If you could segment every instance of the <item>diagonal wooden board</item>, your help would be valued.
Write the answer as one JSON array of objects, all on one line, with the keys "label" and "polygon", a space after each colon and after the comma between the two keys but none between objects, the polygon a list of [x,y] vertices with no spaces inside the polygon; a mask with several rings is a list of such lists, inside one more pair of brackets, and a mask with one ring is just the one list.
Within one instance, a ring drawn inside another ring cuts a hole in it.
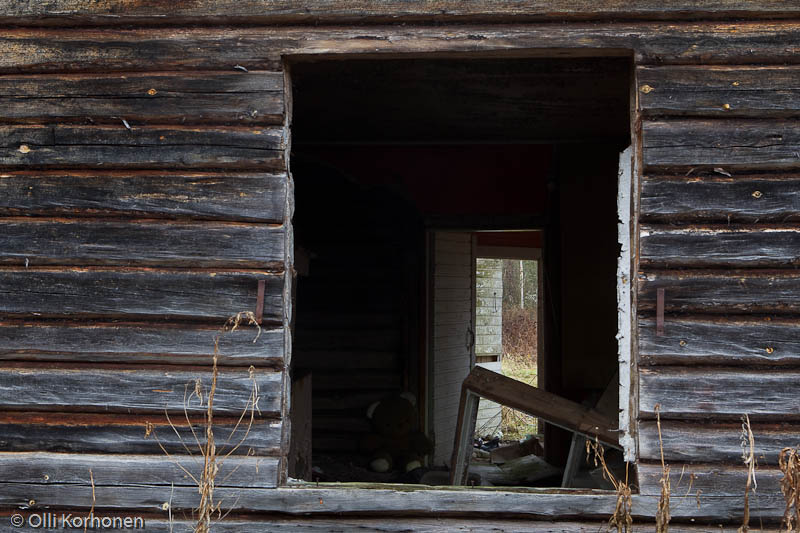
[{"label": "diagonal wooden board", "polygon": [[617,420],[564,398],[480,367],[475,367],[463,382],[451,469],[451,485],[465,484],[467,473],[471,439],[474,428],[478,397],[483,397],[512,408],[543,419],[552,424],[592,438],[596,437],[601,442],[619,448],[618,434],[616,430],[618,424]]}]

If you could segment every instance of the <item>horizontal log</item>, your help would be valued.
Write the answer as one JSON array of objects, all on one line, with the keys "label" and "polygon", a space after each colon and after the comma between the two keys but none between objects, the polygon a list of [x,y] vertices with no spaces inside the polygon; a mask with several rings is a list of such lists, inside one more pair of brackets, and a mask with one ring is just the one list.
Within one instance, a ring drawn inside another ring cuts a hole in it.
[{"label": "horizontal log", "polygon": [[264,320],[277,321],[283,318],[283,275],[266,272],[204,272],[85,268],[57,269],[24,269],[3,269],[0,278],[0,312],[9,315],[62,316],[66,315],[131,317],[140,318],[155,317],[217,320],[218,325],[237,313],[256,309],[259,280],[265,280]]},{"label": "horizontal log", "polygon": [[[742,423],[729,424],[691,423],[664,420],[662,424],[662,443],[660,448],[656,421],[640,421],[639,426],[639,455],[642,460],[654,462],[659,461],[662,446],[666,462],[702,462],[706,463],[721,462],[732,464],[742,464]],[[778,464],[778,453],[786,446],[796,447],[800,445],[800,426],[784,424],[752,424],[755,446],[754,454],[760,466],[770,465],[774,466]]]},{"label": "horizontal log", "polygon": [[78,71],[139,71],[220,69],[234,71],[237,64],[251,70],[280,68],[280,57],[287,54],[464,52],[468,53],[524,51],[526,56],[559,57],[563,56],[624,54],[633,49],[637,64],[779,64],[800,62],[794,43],[800,42],[800,24],[793,22],[757,22],[713,23],[705,22],[607,24],[578,23],[566,25],[541,24],[463,25],[445,28],[433,26],[378,26],[347,29],[309,26],[284,28],[269,27],[255,28],[189,28],[117,29],[111,32],[101,29],[84,28],[80,31],[37,29],[5,30],[0,37],[0,73],[22,73]]},{"label": "horizontal log", "polygon": [[0,264],[21,265],[109,265],[186,266],[197,267],[282,269],[285,256],[285,231],[283,226],[234,222],[191,222],[157,221],[115,222],[100,219],[58,219],[21,217],[0,219]]},{"label": "horizontal log", "polygon": [[[185,369],[177,366],[168,370],[135,366],[119,367],[104,367],[85,365],[62,366],[6,363],[0,369],[0,387],[5,393],[0,400],[0,406],[6,410],[131,413],[150,413],[161,418],[165,412],[199,414],[204,413],[207,405],[194,398],[187,402],[188,396],[195,388],[196,379],[201,379],[205,398],[211,383],[211,373],[209,368]],[[213,407],[215,415],[240,416],[247,408],[254,384],[247,369],[225,370],[219,373]],[[266,370],[255,370],[254,376],[259,398],[258,407],[263,414],[280,412],[282,379],[282,373]]]},{"label": "horizontal log", "polygon": [[661,419],[695,418],[737,420],[746,413],[753,421],[800,420],[800,413],[797,408],[796,392],[800,382],[800,370],[753,370],[745,369],[652,367],[639,369],[639,412],[641,417],[649,419],[655,418],[656,406],[660,406]]},{"label": "horizontal log", "polygon": [[44,171],[36,172],[25,171],[21,172],[0,172],[0,215],[105,216],[151,218],[169,218],[184,217],[238,221],[282,222],[286,215],[285,211],[287,178],[285,174],[248,173],[221,174],[217,173],[192,173],[110,172],[96,173],[78,172],[69,174],[62,172]]},{"label": "horizontal log", "polygon": [[[319,488],[218,488],[214,494],[221,507],[233,511],[273,512],[291,515],[336,515],[339,520],[350,520],[348,515],[381,514],[386,523],[403,523],[385,519],[392,516],[413,517],[457,517],[506,519],[510,516],[547,520],[572,519],[578,515],[584,520],[606,521],[614,511],[617,496],[607,492],[581,493],[534,490],[524,491],[483,490],[402,486],[365,488],[320,485]],[[170,501],[173,512],[195,508],[199,497],[195,487],[142,485],[138,486],[118,486],[111,490],[95,490],[94,510],[117,510],[128,513],[135,510],[154,512],[167,518],[163,505]],[[89,509],[93,501],[91,485],[47,485],[23,483],[6,483],[0,493],[0,505],[28,510],[77,508]],[[672,498],[671,513],[673,520],[693,520],[701,524],[707,519],[727,523],[741,523],[743,495],[731,496],[704,495],[698,506],[694,498]],[[752,516],[775,517],[766,522],[778,522],[785,505],[780,495],[763,495],[751,509]],[[634,517],[652,520],[658,505],[658,496],[633,494],[632,500]],[[30,509],[30,500],[36,505]]]},{"label": "horizontal log", "polygon": [[[66,362],[149,363],[177,365],[209,364],[214,352],[214,340],[221,331],[215,327],[168,324],[68,323],[27,322],[0,322],[0,360],[55,361]],[[219,335],[219,364],[225,366],[278,366],[282,364],[285,346],[284,328],[264,329],[259,334],[255,328],[247,327]]]},{"label": "horizontal log", "polygon": [[800,304],[796,297],[800,287],[800,274],[793,270],[781,271],[772,270],[762,271],[733,270],[729,271],[709,271],[688,270],[684,271],[656,271],[640,274],[638,280],[638,306],[640,310],[651,311],[656,308],[657,289],[663,288],[665,292],[664,302],[666,311],[672,312],[751,313],[772,313],[776,314],[797,313],[800,309]]},{"label": "horizontal log", "polygon": [[282,129],[269,127],[259,129],[223,126],[144,126],[133,122],[126,125],[121,118],[117,126],[37,125],[0,125],[0,167],[88,167],[148,168],[171,167],[196,168],[238,168],[257,167],[267,170],[280,170],[284,169]]},{"label": "horizontal log", "polygon": [[800,226],[778,225],[736,226],[715,225],[695,226],[676,228],[667,226],[643,225],[640,229],[640,263],[643,268],[710,267],[725,268],[771,267],[776,268],[800,265]]},{"label": "horizontal log", "polygon": [[[32,483],[47,485],[67,485],[93,483],[98,487],[110,487],[134,484],[197,486],[202,477],[203,456],[159,455],[138,455],[58,454],[42,452],[12,452],[0,454],[0,464],[5,482]],[[217,459],[219,470],[215,482],[216,487],[257,487],[266,488],[276,486],[278,459],[274,457],[231,456]]]},{"label": "horizontal log", "polygon": [[229,23],[339,23],[373,21],[409,22],[433,18],[437,20],[468,21],[583,19],[600,19],[653,18],[657,19],[738,18],[782,18],[797,17],[800,13],[796,6],[764,0],[753,2],[698,3],[686,0],[663,4],[654,0],[638,1],[603,0],[595,2],[560,0],[554,2],[541,0],[532,1],[506,0],[486,4],[478,2],[440,1],[434,5],[424,0],[406,1],[394,0],[379,3],[338,1],[312,2],[299,6],[291,0],[197,1],[178,0],[170,9],[146,2],[134,2],[123,12],[112,1],[63,0],[42,4],[28,0],[14,3],[0,20],[7,24],[56,24],[64,21],[102,24],[163,23],[165,15],[173,22],[196,22],[223,21]]},{"label": "horizontal log", "polygon": [[130,122],[179,123],[231,123],[274,124],[283,122],[284,107],[283,90],[283,74],[279,72],[234,72],[225,73],[217,72],[82,75],[0,76],[0,105],[4,109],[3,121],[31,122],[44,117],[46,122],[90,119],[96,123],[109,122],[117,125],[122,117]]},{"label": "horizontal log", "polygon": [[[162,455],[165,451],[171,454],[197,454],[200,446],[206,442],[205,426],[202,417],[194,417],[189,424],[183,415],[171,417],[152,415],[142,415],[10,412],[0,415],[0,449],[7,452],[37,451],[48,452],[136,454]],[[251,425],[249,416],[240,422],[238,417],[227,417],[215,416],[213,430],[217,447],[222,456],[230,452],[235,455],[277,455],[280,449],[282,424],[278,419],[256,418]],[[147,423],[152,425],[151,435],[146,437]]]},{"label": "horizontal log", "polygon": [[663,167],[667,168],[703,166],[719,168],[764,169],[791,168],[800,166],[800,129],[796,121],[782,120],[751,120],[739,119],[721,120],[699,119],[674,119],[676,120],[643,121],[643,142],[644,162],[645,168]]},{"label": "horizontal log", "polygon": [[800,112],[800,69],[793,66],[729,66],[697,65],[699,66],[639,67],[636,72],[640,109],[647,115],[702,116],[732,116],[757,118],[795,116]]},{"label": "horizontal log", "polygon": [[640,215],[643,220],[657,222],[709,221],[726,222],[783,222],[800,220],[800,175],[788,174],[773,176],[734,175],[729,178],[718,175],[699,178],[695,176],[683,177],[645,176],[642,185]]},{"label": "horizontal log", "polygon": [[[671,497],[674,498],[678,495],[702,502],[704,495],[727,496],[738,496],[744,499],[748,469],[743,466],[692,464],[670,464]],[[781,472],[777,469],[757,468],[756,473],[756,490],[750,494],[751,504],[757,509],[761,495],[770,498],[781,494],[780,486]],[[662,477],[662,465],[639,463],[637,467],[640,495],[659,495],[661,488],[658,480]],[[770,517],[774,521],[776,517]]]},{"label": "horizontal log", "polygon": [[800,365],[800,321],[794,319],[766,318],[697,316],[689,317],[665,316],[662,336],[657,335],[656,320],[648,317],[640,317],[638,321],[639,365],[679,365],[718,364],[727,366],[738,365]]}]

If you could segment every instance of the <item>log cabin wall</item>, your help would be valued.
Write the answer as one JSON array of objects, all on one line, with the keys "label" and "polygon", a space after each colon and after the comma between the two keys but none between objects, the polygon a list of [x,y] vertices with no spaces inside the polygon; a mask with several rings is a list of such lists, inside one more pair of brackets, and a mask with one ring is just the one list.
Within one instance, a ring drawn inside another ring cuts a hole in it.
[{"label": "log cabin wall", "polygon": [[[217,417],[222,425],[233,423],[249,393],[248,365],[257,365],[261,415],[247,443],[257,455],[235,459],[243,466],[216,490],[230,501],[232,530],[386,526],[386,519],[327,518],[331,513],[417,515],[408,525],[431,531],[461,527],[467,517],[515,530],[543,531],[550,526],[489,516],[558,520],[565,531],[592,530],[614,511],[614,496],[478,492],[278,488],[286,422],[284,361],[288,358],[286,274],[291,267],[291,182],[286,172],[285,96],[281,56],[295,54],[440,52],[557,54],[556,49],[632,51],[637,65],[635,84],[640,192],[638,250],[639,477],[642,492],[633,499],[636,520],[651,520],[656,506],[658,447],[654,417],[660,405],[665,455],[677,476],[685,463],[703,497],[673,504],[673,519],[731,523],[741,519],[744,471],[739,465],[740,414],[750,414],[762,470],[753,515],[774,524],[783,512],[774,459],[780,447],[798,443],[800,421],[795,392],[798,382],[798,199],[798,7],[787,2],[726,2],[710,7],[691,2],[625,2],[487,3],[479,10],[444,1],[434,14],[427,2],[389,3],[360,12],[338,5],[295,9],[289,1],[266,7],[256,0],[235,3],[174,2],[168,14],[156,3],[131,3],[122,14],[112,5],[63,0],[55,3],[18,2],[4,10],[0,47],[2,98],[0,205],[4,230],[0,239],[2,433],[2,519],[18,509],[88,509],[149,514],[153,527],[167,530],[165,503],[186,511],[197,505],[196,489],[152,441],[143,439],[145,421],[154,422],[164,445],[183,461],[180,442],[169,433],[163,410],[182,416],[184,384],[209,374],[210,342],[220,324],[233,313],[255,309],[259,280],[265,280],[264,330],[255,345],[249,329],[223,342]],[[665,294],[664,336],[656,336],[655,303],[659,287]],[[337,26],[256,26],[317,21]],[[414,24],[433,20],[466,23],[443,27]],[[320,514],[319,518],[276,518],[273,514]],[[434,522],[429,515],[441,512],[463,517]],[[374,26],[346,27],[360,17]]]}]

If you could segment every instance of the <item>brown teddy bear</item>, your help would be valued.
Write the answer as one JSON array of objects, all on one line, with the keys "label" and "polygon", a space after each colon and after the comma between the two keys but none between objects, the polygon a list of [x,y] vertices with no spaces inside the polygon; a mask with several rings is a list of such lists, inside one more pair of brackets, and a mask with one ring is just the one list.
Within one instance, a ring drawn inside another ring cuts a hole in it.
[{"label": "brown teddy bear", "polygon": [[369,465],[370,469],[376,472],[387,472],[395,468],[402,468],[406,473],[421,467],[423,463],[423,457],[432,451],[434,445],[425,435],[417,430],[417,414],[414,396],[410,393],[389,396],[378,402],[373,403],[368,409],[367,414],[374,432],[365,435],[360,444],[361,451],[371,454]]}]

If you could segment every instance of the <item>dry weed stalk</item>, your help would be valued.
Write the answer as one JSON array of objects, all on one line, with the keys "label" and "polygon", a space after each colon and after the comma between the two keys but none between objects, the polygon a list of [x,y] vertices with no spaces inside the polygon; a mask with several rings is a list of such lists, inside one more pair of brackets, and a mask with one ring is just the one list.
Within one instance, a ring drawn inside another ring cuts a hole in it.
[{"label": "dry weed stalk", "polygon": [[632,492],[629,485],[628,474],[628,463],[626,462],[625,480],[618,480],[609,469],[604,458],[604,449],[597,439],[594,441],[586,438],[586,445],[587,461],[589,456],[593,457],[594,465],[602,468],[603,477],[609,481],[615,489],[617,497],[614,512],[609,520],[609,530],[615,528],[618,533],[628,533],[632,531],[632,526],[633,522],[631,513],[632,503]]},{"label": "dry weed stalk", "polygon": [[749,529],[750,512],[749,505],[749,497],[751,489],[755,493],[757,486],[755,475],[755,470],[756,466],[754,438],[749,419],[749,417],[746,413],[742,418],[742,433],[741,437],[742,455],[743,462],[748,469],[746,483],[744,498],[743,523],[738,530],[739,533],[747,533]]},{"label": "dry weed stalk", "polygon": [[671,493],[670,472],[670,466],[665,464],[663,446],[662,433],[660,419],[660,404],[656,404],[655,411],[657,418],[657,424],[662,472],[659,482],[661,487],[661,491],[656,512],[656,533],[668,533],[670,518],[670,497]]},{"label": "dry weed stalk", "polygon": [[[170,454],[158,439],[152,423],[147,422],[145,437],[153,435],[162,452],[170,458],[197,486],[201,498],[197,510],[197,520],[194,529],[195,533],[209,533],[214,513],[220,519],[222,515],[221,502],[214,500],[214,492],[217,476],[224,461],[234,453],[247,439],[255,419],[259,398],[254,366],[250,366],[249,373],[252,389],[240,416],[221,449],[217,448],[213,429],[214,411],[214,400],[218,378],[219,341],[224,334],[237,330],[242,324],[254,326],[259,329],[253,343],[260,337],[261,329],[253,312],[246,311],[230,317],[214,337],[214,351],[212,361],[212,381],[206,395],[201,379],[195,380],[193,392],[188,393],[188,384],[184,394],[183,409],[185,418],[200,454],[203,458],[201,474],[199,478],[191,473]],[[189,407],[194,398],[202,407],[205,397],[205,410],[203,423],[205,431],[205,443],[201,442],[189,417]],[[167,421],[189,456],[195,457],[191,450],[186,444],[165,409]],[[235,434],[247,418],[244,433],[232,447],[227,448]],[[234,469],[225,479],[235,473]]]},{"label": "dry weed stalk", "polygon": [[781,482],[781,491],[784,497],[786,504],[782,525],[786,525],[786,532],[796,531],[795,527],[800,527],[800,449],[788,447],[781,449],[779,456],[779,467],[783,475]]}]

